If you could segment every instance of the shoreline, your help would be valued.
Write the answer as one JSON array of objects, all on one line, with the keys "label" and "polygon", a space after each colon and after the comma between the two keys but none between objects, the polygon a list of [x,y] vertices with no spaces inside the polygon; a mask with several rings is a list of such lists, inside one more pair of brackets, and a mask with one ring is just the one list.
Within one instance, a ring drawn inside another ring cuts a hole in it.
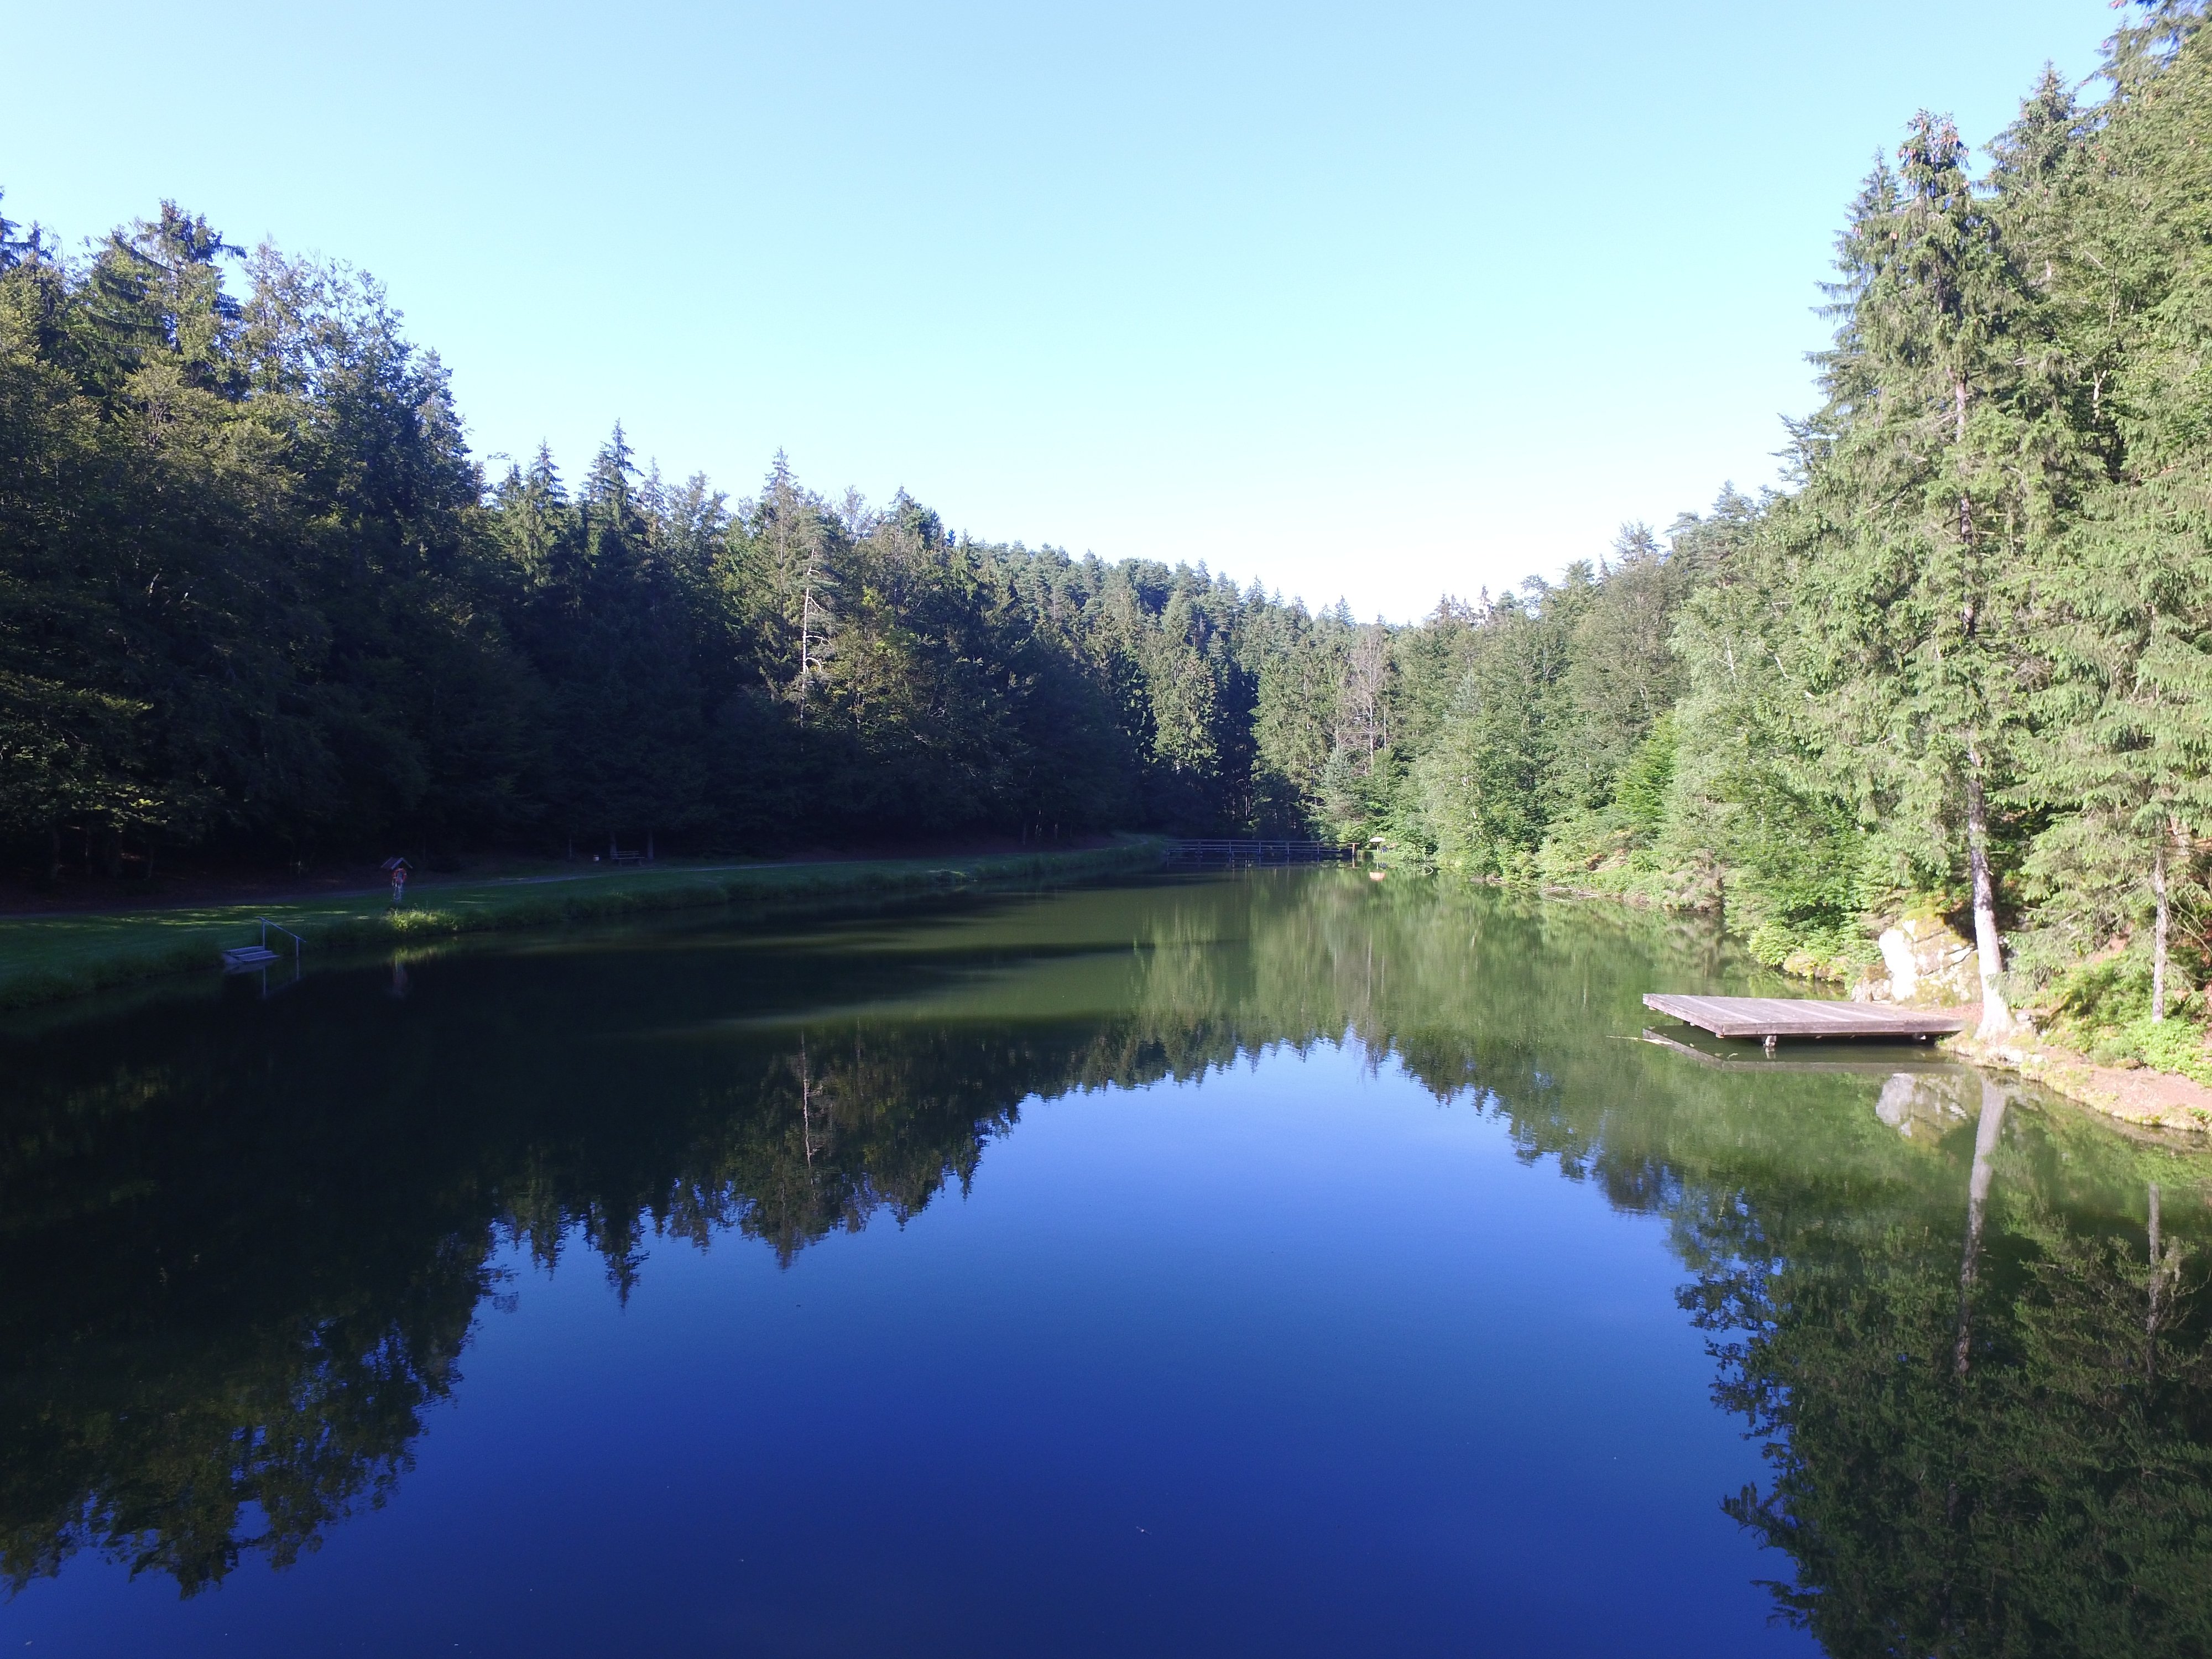
[{"label": "shoreline", "polygon": [[[397,945],[750,902],[944,892],[1021,879],[1070,880],[1153,868],[1162,855],[1160,836],[1129,836],[1106,846],[1059,852],[994,853],[943,858],[807,860],[729,865],[701,865],[439,883],[419,890],[424,902],[393,911],[380,890],[350,891],[280,901],[0,917],[0,1012],[26,1009],[193,971],[213,972],[223,946],[250,942],[261,916],[322,947]],[[2212,1089],[2176,1073],[2100,1066],[2031,1031],[1999,1043],[1984,1043],[1967,1032],[1944,1041],[1942,1050],[1983,1069],[2011,1072],[2127,1127],[2212,1134]],[[1646,896],[1545,883],[1537,890],[1547,898],[1618,903],[1642,910],[1663,909]]]},{"label": "shoreline", "polygon": [[2212,1090],[2183,1075],[2144,1066],[2129,1068],[2100,1066],[2077,1052],[2027,1031],[2005,1041],[1985,1042],[1966,1032],[1948,1040],[1942,1048],[1982,1069],[2010,1071],[2075,1103],[2129,1127],[2204,1133],[2212,1133]]},{"label": "shoreline", "polygon": [[64,914],[0,921],[0,1011],[27,1008],[162,977],[217,970],[222,948],[254,942],[260,917],[300,934],[309,946],[397,945],[474,933],[525,929],[750,901],[948,891],[1022,879],[1063,881],[1147,869],[1159,864],[1164,843],[1158,836],[1131,836],[1108,846],[1067,851],[632,869],[553,877],[446,883],[422,890],[422,902],[395,911],[381,892],[352,893],[289,901]]}]

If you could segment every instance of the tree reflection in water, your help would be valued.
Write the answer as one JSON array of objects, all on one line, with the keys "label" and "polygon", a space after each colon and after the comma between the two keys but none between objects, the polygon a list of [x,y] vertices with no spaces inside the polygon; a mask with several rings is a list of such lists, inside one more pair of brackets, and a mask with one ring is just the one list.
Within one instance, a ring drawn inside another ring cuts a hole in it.
[{"label": "tree reflection in water", "polygon": [[1778,1605],[1836,1655],[2199,1654],[2212,1647],[2212,1353],[2202,1300],[2203,1269],[2162,1227],[2160,1184],[2142,1188],[2140,1231],[2122,1213],[2081,1213],[2035,1177],[2033,1146],[2004,1144],[2005,1095],[1989,1088],[1965,1185],[1963,1267],[1956,1229],[1887,1212],[1823,1214],[1755,1249],[1717,1249],[1683,1300],[1720,1339],[1718,1400],[1747,1417],[1764,1441],[1773,1478],[1727,1502],[1728,1512],[1795,1560],[1796,1583],[1774,1586]]},{"label": "tree reflection in water", "polygon": [[1158,1080],[1348,1036],[1462,1109],[1496,1114],[1525,1159],[1599,1187],[1617,1208],[1662,1216],[1691,1277],[1681,1299],[1712,1335],[1720,1399],[1766,1443],[1772,1478],[1724,1507],[1794,1563],[1777,1601],[1837,1653],[2199,1652],[2212,1644],[2212,1381],[2203,1300],[2205,1161],[1950,1073],[1705,1066],[1637,1041],[1645,988],[1748,988],[1753,981],[1708,933],[1628,912],[1324,871],[982,901],[781,933],[774,923],[677,926],[416,961],[400,999],[388,967],[321,974],[276,1003],[172,1000],[0,1037],[0,1568],[17,1588],[88,1548],[201,1589],[256,1552],[281,1565],[394,1487],[429,1407],[453,1392],[476,1310],[503,1295],[492,1264],[507,1245],[546,1265],[580,1237],[626,1295],[658,1239],[758,1238],[784,1262],[831,1233],[917,1214],[950,1182],[964,1189],[1027,1098]]}]

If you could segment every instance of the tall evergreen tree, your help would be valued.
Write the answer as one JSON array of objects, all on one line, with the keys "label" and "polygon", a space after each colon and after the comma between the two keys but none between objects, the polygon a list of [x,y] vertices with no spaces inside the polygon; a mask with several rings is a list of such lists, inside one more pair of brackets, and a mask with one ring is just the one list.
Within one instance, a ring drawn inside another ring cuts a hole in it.
[{"label": "tall evergreen tree", "polygon": [[1955,826],[1962,835],[1983,993],[1983,1036],[2009,1031],[1993,854],[1992,806],[2011,776],[2011,749],[2023,717],[2019,697],[2029,542],[2045,514],[2024,422],[2015,404],[2017,338],[2031,326],[2032,303],[1988,204],[1972,186],[1964,146],[1950,121],[1923,112],[1901,149],[1895,181],[1878,173],[1846,243],[1849,323],[1828,365],[1833,437],[1784,524],[1800,538],[1798,635],[1814,696],[1832,702],[1836,752],[1850,757],[1886,820],[1946,847]]}]

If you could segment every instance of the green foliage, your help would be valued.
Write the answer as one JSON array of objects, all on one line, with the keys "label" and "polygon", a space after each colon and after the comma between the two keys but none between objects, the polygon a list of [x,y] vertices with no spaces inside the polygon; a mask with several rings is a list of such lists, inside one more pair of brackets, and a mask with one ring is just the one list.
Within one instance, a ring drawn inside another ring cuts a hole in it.
[{"label": "green foliage", "polygon": [[572,492],[546,452],[488,482],[466,451],[441,366],[407,343],[374,283],[342,270],[235,250],[203,221],[170,205],[74,263],[0,228],[0,839],[54,871],[66,849],[99,868],[132,848],[211,843],[286,855],[472,844],[557,849],[645,841],[703,850],[971,830],[1040,838],[1140,823],[1206,830],[1305,824],[1317,781],[1297,751],[1327,708],[1279,711],[1280,762],[1263,769],[1255,757],[1255,690],[1272,641],[1305,644],[1308,619],[1197,570],[1103,563],[960,539],[903,495],[882,512],[812,495],[780,458],[756,499],[733,505],[703,477],[675,485],[641,468],[618,427]]},{"label": "green foliage", "polygon": [[1671,708],[1653,721],[1650,729],[1621,768],[1615,781],[1613,798],[1626,828],[1639,844],[1646,844],[1657,835],[1667,818],[1676,769],[1679,738]]},{"label": "green foliage", "polygon": [[2207,1052],[2206,1001],[2201,992],[2169,994],[2163,1018],[2153,1018],[2154,984],[2150,954],[2139,945],[2075,963],[2054,977],[2042,995],[2047,1035],[2086,1055],[2096,1064],[2127,1067],[2146,1066],[2212,1085],[2212,1052]]},{"label": "green foliage", "polygon": [[2212,331],[2211,218],[2212,59],[2193,4],[2156,7],[2113,41],[2109,100],[2086,108],[2047,74],[1995,146],[1989,177],[1977,184],[1949,123],[1923,112],[1891,167],[1875,167],[1838,239],[1835,345],[1821,357],[1826,405],[1794,428],[1795,489],[1758,506],[1725,501],[1711,519],[1678,524],[1665,560],[1686,586],[1674,610],[1676,768],[1656,829],[1645,787],[1632,830],[1618,769],[1604,810],[1555,816],[1547,870],[1626,872],[1639,842],[1680,873],[1673,893],[1721,904],[1761,956],[1870,957],[1867,940],[1907,891],[1970,891],[1982,860],[2032,985],[2129,937],[2155,933],[2184,983],[2206,974],[2204,848],[2212,842],[2212,399],[2200,370]]}]

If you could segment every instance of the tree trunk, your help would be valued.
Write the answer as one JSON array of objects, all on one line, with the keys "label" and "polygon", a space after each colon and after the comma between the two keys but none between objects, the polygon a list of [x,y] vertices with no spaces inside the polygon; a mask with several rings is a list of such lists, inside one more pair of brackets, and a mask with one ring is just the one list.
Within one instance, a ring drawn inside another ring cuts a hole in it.
[{"label": "tree trunk", "polygon": [[2152,1021],[2161,1024],[2166,1018],[2166,985],[2167,970],[2170,909],[2166,837],[2162,833],[2154,844],[2152,884],[2155,906],[2153,953]]},{"label": "tree trunk", "polygon": [[1962,1378],[1967,1374],[1970,1361],[1972,1296],[1976,1281],[1989,1193],[1993,1180],[1993,1162],[2009,1096],[1985,1076],[1981,1082],[1982,1098],[1970,1180],[1968,1223],[1961,1268],[1957,1334],[1954,1347],[1954,1375]]},{"label": "tree trunk", "polygon": [[[1966,435],[1969,392],[1966,383],[1962,379],[1954,380],[1954,443],[1963,448]],[[1962,543],[1971,549],[1976,540],[1971,496],[1962,489],[1958,501],[1959,534]],[[1971,611],[1968,615],[1967,633],[1972,632]]]},{"label": "tree trunk", "polygon": [[2162,1322],[2165,1279],[2161,1251],[2161,1195],[2159,1182],[2148,1182],[2147,1197],[2148,1221],[2147,1229],[2150,1271],[2146,1327],[2145,1382],[2154,1382],[2158,1334]]},{"label": "tree trunk", "polygon": [[46,880],[50,884],[58,882],[62,864],[62,855],[58,823],[49,822],[49,854]]},{"label": "tree trunk", "polygon": [[1988,856],[1988,818],[1978,755],[1970,744],[1968,751],[1969,769],[1966,779],[1967,826],[1973,913],[1979,974],[1983,994],[1983,1015],[1977,1036],[1984,1041],[2010,1036],[2014,1021],[1998,982],[2003,969],[2002,940],[1995,911],[1994,883]]}]

